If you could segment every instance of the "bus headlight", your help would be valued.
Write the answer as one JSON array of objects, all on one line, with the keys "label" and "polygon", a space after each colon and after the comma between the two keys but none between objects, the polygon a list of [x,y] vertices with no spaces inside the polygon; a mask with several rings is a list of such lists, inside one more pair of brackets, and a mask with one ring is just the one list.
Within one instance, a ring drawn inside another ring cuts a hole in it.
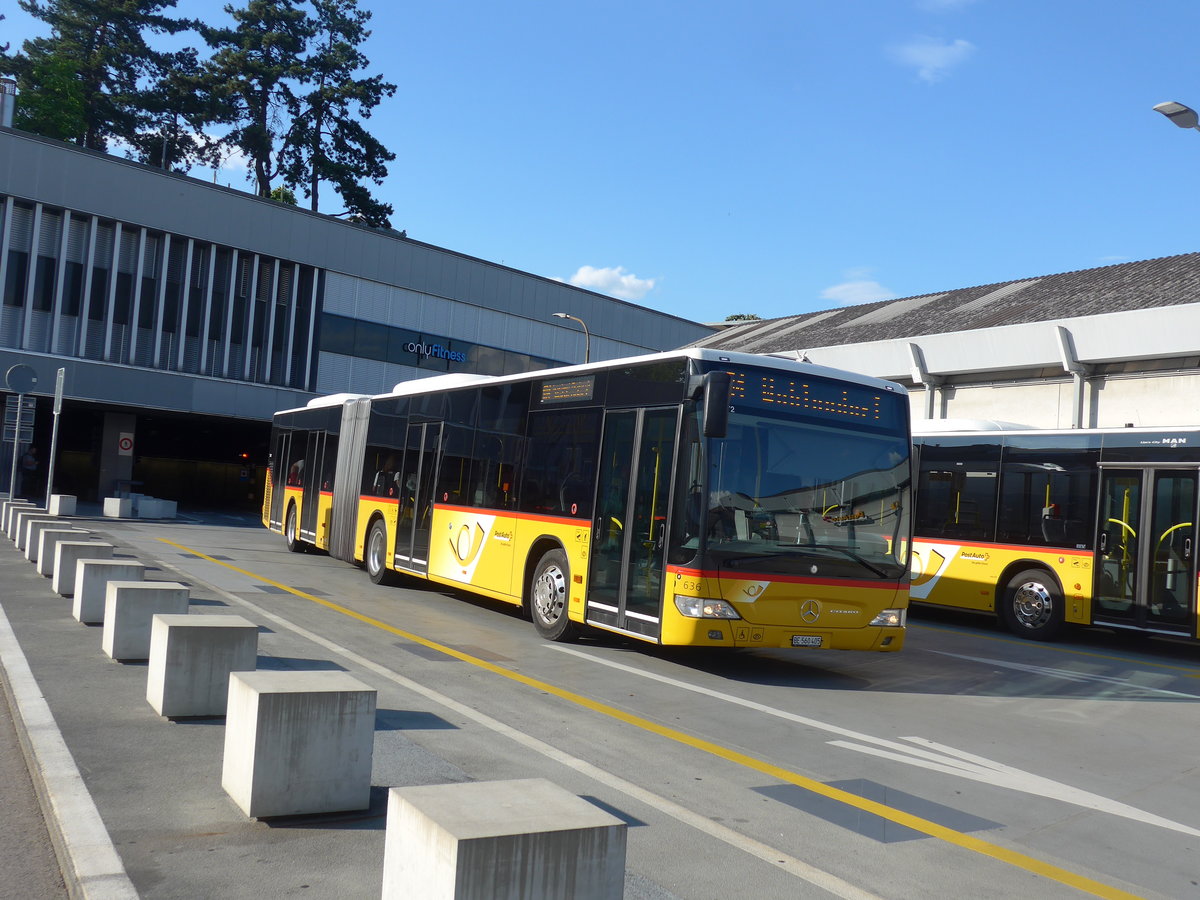
[{"label": "bus headlight", "polygon": [[694,618],[737,619],[741,617],[730,604],[722,600],[675,595],[674,599],[677,607],[681,614],[687,617]]},{"label": "bus headlight", "polygon": [[872,619],[869,625],[873,626],[896,627],[904,627],[906,623],[906,609],[885,609]]}]

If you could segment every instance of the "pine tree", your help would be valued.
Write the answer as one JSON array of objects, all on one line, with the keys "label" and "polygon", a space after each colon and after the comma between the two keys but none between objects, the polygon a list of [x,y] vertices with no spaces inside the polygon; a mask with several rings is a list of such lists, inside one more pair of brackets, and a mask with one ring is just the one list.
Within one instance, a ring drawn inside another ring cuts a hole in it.
[{"label": "pine tree", "polygon": [[383,98],[392,96],[397,88],[379,76],[357,77],[369,63],[358,47],[371,35],[366,26],[372,14],[357,8],[356,0],[312,0],[316,14],[313,47],[306,60],[309,91],[300,98],[299,111],[282,149],[281,168],[287,182],[301,187],[313,211],[319,211],[320,182],[328,182],[341,197],[347,213],[362,218],[367,224],[388,227],[392,207],[373,198],[363,183],[367,179],[379,185],[387,174],[387,165],[396,156],[367,131],[355,114],[366,120]]},{"label": "pine tree", "polygon": [[308,79],[303,54],[315,30],[311,19],[291,0],[251,0],[244,8],[224,7],[236,22],[232,28],[200,26],[201,35],[215,52],[205,67],[204,89],[219,107],[218,119],[233,126],[221,141],[227,147],[240,149],[250,163],[258,196],[269,197],[279,170],[278,151],[300,108],[293,86]]},{"label": "pine tree", "polygon": [[[132,145],[150,120],[146,104],[153,89],[152,84],[160,79],[170,63],[170,55],[152,50],[145,39],[146,33],[176,33],[188,27],[186,22],[166,16],[163,11],[174,7],[177,0],[20,0],[19,5],[26,13],[50,25],[51,36],[26,40],[20,53],[0,52],[0,71],[16,76],[23,106],[30,110],[21,117],[22,127],[103,151],[114,141]],[[56,106],[59,99],[68,98],[72,109],[82,103],[82,115],[66,114]],[[77,87],[67,86],[67,72],[73,72]]]}]

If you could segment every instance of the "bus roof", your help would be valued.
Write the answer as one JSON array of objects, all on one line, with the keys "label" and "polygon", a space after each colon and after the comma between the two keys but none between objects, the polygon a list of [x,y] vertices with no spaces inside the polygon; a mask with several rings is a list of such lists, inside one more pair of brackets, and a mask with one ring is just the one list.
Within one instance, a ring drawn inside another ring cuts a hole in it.
[{"label": "bus roof", "polygon": [[793,373],[811,373],[832,379],[848,381],[901,394],[908,393],[902,385],[874,377],[817,365],[806,361],[778,357],[693,347],[684,349],[546,369],[501,376],[491,376],[460,373],[413,379],[396,384],[391,392],[374,396],[381,397],[410,395],[431,390],[444,390],[467,385],[487,383],[500,384],[537,378],[563,376],[682,358],[713,362],[727,362],[745,366],[776,369]]}]

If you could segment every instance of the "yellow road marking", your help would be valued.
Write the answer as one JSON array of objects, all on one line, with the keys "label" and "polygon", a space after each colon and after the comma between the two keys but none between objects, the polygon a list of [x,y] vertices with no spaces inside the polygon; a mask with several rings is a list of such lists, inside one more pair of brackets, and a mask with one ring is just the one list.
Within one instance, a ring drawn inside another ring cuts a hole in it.
[{"label": "yellow road marking", "polygon": [[495,674],[662,737],[758,772],[954,845],[983,855],[1098,897],[1114,900],[1138,900],[1138,896],[1021,853],[946,827],[939,824],[833,787],[757,758],[689,734],[520,673],[393,626],[335,603],[238,567],[166,538],[157,538],[163,543],[356,620]]}]

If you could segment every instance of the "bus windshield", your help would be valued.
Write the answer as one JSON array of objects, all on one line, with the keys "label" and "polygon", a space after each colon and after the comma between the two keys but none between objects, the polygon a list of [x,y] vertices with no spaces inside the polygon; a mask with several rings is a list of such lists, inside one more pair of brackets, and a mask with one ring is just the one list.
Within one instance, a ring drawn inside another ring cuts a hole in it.
[{"label": "bus windshield", "polygon": [[699,535],[706,561],[716,567],[808,576],[896,580],[907,571],[910,495],[909,442],[906,434],[869,431],[832,424],[798,423],[761,410],[732,412],[726,438],[708,440],[706,517]]}]

